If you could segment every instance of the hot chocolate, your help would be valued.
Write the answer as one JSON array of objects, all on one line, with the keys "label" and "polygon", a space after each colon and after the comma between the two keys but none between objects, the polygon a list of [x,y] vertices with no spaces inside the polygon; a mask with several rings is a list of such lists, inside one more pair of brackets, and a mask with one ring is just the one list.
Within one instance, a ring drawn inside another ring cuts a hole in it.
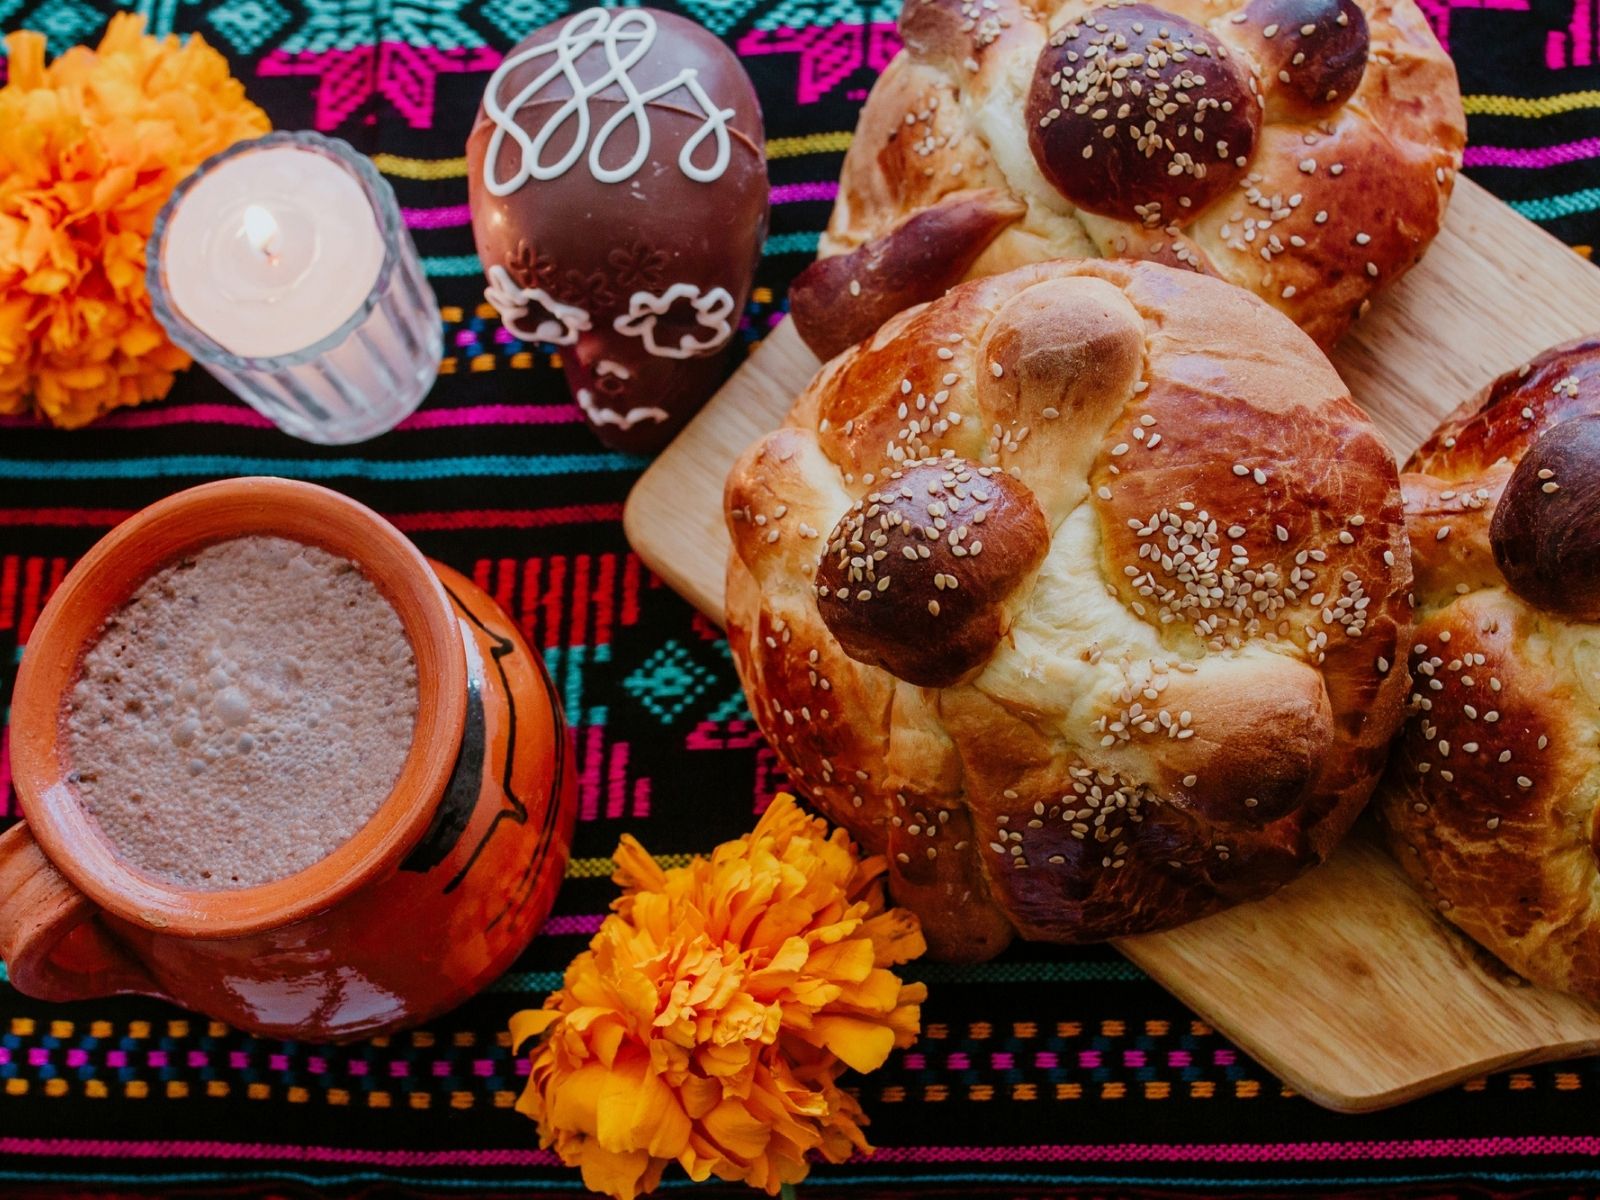
[{"label": "hot chocolate", "polygon": [[63,720],[64,749],[78,793],[110,842],[135,868],[197,891],[247,887],[284,878],[326,857],[366,825],[391,791],[414,739],[418,692],[413,650],[394,608],[354,563],[318,548],[276,537],[246,536],[209,546],[158,571],[108,620],[86,655]]}]

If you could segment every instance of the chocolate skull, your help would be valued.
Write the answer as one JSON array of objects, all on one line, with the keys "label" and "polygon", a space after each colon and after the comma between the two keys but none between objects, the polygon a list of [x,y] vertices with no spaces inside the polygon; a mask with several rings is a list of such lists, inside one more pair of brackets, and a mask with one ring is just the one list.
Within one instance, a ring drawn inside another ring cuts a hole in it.
[{"label": "chocolate skull", "polygon": [[475,238],[487,275],[486,297],[515,337],[558,346],[571,392],[601,440],[617,449],[646,453],[663,447],[717,387],[751,286],[767,227],[768,191],[761,114],[753,87],[734,54],[708,31],[683,18],[657,10],[590,8],[535,32],[514,49],[491,78],[468,143],[469,187]]}]

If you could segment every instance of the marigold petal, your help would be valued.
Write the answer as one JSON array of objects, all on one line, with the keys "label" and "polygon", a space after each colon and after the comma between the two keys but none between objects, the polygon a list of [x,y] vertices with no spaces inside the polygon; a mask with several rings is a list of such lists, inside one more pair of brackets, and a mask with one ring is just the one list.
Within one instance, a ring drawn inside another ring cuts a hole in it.
[{"label": "marigold petal", "polygon": [[897,908],[877,915],[864,923],[863,930],[871,940],[880,966],[896,966],[920,957],[926,952],[926,943],[917,917],[910,910]]},{"label": "marigold petal", "polygon": [[735,1099],[729,1098],[724,1100],[705,1116],[702,1122],[705,1131],[725,1153],[744,1161],[754,1159],[764,1152],[770,1139],[769,1127],[754,1116],[744,1104]]},{"label": "marigold petal", "polygon": [[45,69],[46,39],[43,35],[29,31],[20,31],[8,35],[5,39],[7,50],[10,86],[22,91],[42,86],[45,80]]},{"label": "marigold petal", "polygon": [[687,1115],[694,1121],[699,1121],[721,1101],[723,1090],[720,1084],[712,1079],[690,1075],[678,1088],[680,1100]]},{"label": "marigold petal", "polygon": [[526,1041],[543,1033],[553,1024],[561,1018],[561,1012],[552,1009],[521,1010],[511,1016],[509,1023],[513,1050],[519,1050]]},{"label": "marigold petal", "polygon": [[863,1072],[870,1072],[883,1065],[894,1046],[893,1031],[874,1021],[843,1015],[824,1015],[816,1018],[810,1030],[800,1034],[804,1039],[827,1049],[852,1069]]},{"label": "marigold petal", "polygon": [[614,1197],[618,1200],[633,1200],[640,1195],[654,1190],[659,1182],[662,1165],[653,1162],[645,1151],[612,1152],[594,1143],[585,1145],[580,1162],[584,1184],[590,1191]]},{"label": "marigold petal", "polygon": [[631,834],[624,834],[613,857],[616,868],[612,878],[618,886],[631,891],[643,891],[660,890],[666,882],[666,874],[656,861]]},{"label": "marigold petal", "polygon": [[675,1158],[687,1146],[691,1124],[676,1095],[641,1059],[625,1063],[619,1061],[607,1074],[600,1090],[596,1136],[602,1147],[618,1153],[641,1147],[657,1157]]}]

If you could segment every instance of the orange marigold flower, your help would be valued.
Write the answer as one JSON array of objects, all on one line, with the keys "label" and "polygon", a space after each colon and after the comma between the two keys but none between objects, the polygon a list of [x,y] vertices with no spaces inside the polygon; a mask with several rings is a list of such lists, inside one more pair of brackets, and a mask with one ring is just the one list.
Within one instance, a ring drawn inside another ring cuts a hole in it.
[{"label": "orange marigold flower", "polygon": [[145,246],[157,214],[177,184],[208,156],[238,141],[268,133],[271,124],[230,75],[226,60],[199,38],[145,37],[142,17],[114,15],[98,48],[75,47],[46,67],[44,37],[24,31],[8,36],[9,82],[0,91],[0,414],[36,410],[59,425],[76,428],[108,409],[163,396],[189,357],[171,344],[153,314],[145,285]]},{"label": "orange marigold flower", "polygon": [[542,1144],[582,1170],[588,1188],[625,1200],[656,1188],[666,1165],[676,1159],[692,1178],[743,1181],[771,1194],[806,1177],[808,1151],[838,1163],[856,1150],[871,1152],[860,1127],[868,1123],[857,1101],[836,1085],[844,1070],[871,1071],[916,1038],[926,987],[902,982],[890,968],[920,955],[926,946],[914,915],[885,907],[882,857],[861,860],[845,832],[806,815],[786,793],[775,800],[752,833],[678,869],[664,870],[631,836],[621,839],[614,880],[627,890],[542,1010],[517,1013],[510,1023],[516,1046],[543,1032],[518,1109],[539,1123]]}]

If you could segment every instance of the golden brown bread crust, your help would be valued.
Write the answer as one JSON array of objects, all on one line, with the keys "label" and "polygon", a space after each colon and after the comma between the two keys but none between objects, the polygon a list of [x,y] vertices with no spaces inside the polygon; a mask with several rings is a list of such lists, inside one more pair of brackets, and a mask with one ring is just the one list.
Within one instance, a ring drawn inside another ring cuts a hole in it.
[{"label": "golden brown bread crust", "polygon": [[[860,116],[821,256],[843,255],[877,239],[879,257],[907,219],[972,190],[996,190],[1026,205],[1025,215],[999,229],[976,260],[961,246],[966,279],[1061,257],[1141,257],[1219,276],[1259,294],[1327,347],[1336,342],[1373,295],[1414,265],[1440,227],[1459,163],[1466,129],[1455,72],[1412,0],[1213,0],[1097,7],[1086,0],[906,0],[900,21],[905,48],[883,72]],[[829,315],[886,308],[866,280],[813,297],[798,329],[827,358]],[[1090,68],[1109,57],[1131,64],[1122,77],[1102,79]],[[1145,53],[1153,31],[1165,38],[1157,55]]]},{"label": "golden brown bread crust", "polygon": [[[869,336],[898,311],[936,299],[961,279],[1000,230],[1025,215],[1025,208],[1008,194],[992,189],[946,196],[940,204],[912,214],[888,236],[868,241],[846,253],[817,259],[790,284],[790,311],[798,327],[806,330],[808,344],[821,360],[830,359]],[[849,303],[840,305],[840,296],[849,296]]]},{"label": "golden brown bread crust", "polygon": [[1409,462],[1403,481],[1417,573],[1412,707],[1377,805],[1397,858],[1442,914],[1528,979],[1600,1001],[1600,887],[1596,861],[1595,795],[1600,775],[1600,627],[1600,528],[1596,505],[1600,474],[1600,339],[1588,338],[1551,349],[1501,377],[1445,421]]},{"label": "golden brown bread crust", "polygon": [[[1268,892],[1326,856],[1362,807],[1380,772],[1408,690],[1402,654],[1410,577],[1396,467],[1380,437],[1311,340],[1258,299],[1215,280],[1151,264],[1087,261],[1046,263],[961,285],[937,302],[897,315],[869,341],[825,365],[779,429],[749,449],[727,479],[729,640],[754,713],[797,784],[821,810],[889,858],[896,896],[920,913],[935,952],[948,959],[992,956],[1012,937],[1084,942],[1166,927]],[[841,538],[851,558],[876,557],[870,598],[848,600],[849,625],[817,593],[838,586],[837,566],[818,567]],[[979,591],[968,609],[926,602]],[[906,675],[954,681],[919,687]],[[878,664],[910,662],[898,677]]]}]

